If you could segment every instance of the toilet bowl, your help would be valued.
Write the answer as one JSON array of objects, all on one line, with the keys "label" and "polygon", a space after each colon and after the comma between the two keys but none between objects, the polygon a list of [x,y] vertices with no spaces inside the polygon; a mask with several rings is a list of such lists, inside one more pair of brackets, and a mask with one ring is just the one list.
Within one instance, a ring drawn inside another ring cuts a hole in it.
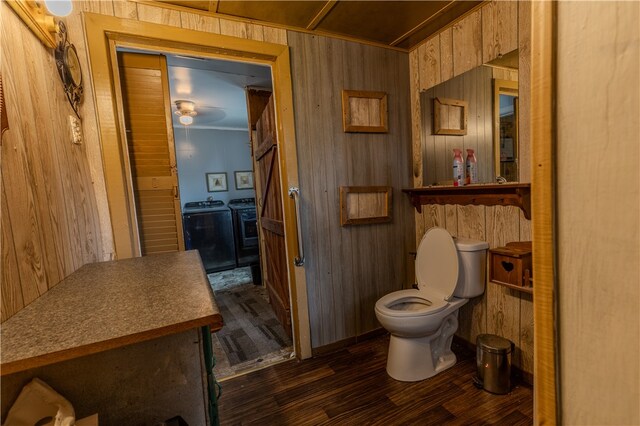
[{"label": "toilet bowl", "polygon": [[458,327],[458,311],[470,298],[481,295],[484,291],[487,242],[461,238],[454,239],[445,229],[435,227],[427,230],[418,248],[416,259],[416,277],[419,289],[402,290],[391,293],[380,298],[375,305],[375,311],[378,321],[391,334],[387,364],[387,372],[392,378],[402,381],[419,381],[433,376],[456,364],[456,358],[451,349],[452,338]]}]

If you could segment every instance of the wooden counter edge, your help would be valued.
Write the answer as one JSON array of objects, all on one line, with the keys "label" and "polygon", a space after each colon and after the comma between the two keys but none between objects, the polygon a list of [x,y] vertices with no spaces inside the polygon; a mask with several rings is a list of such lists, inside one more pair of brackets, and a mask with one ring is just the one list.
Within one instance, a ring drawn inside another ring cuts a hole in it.
[{"label": "wooden counter edge", "polygon": [[64,350],[41,355],[0,364],[0,376],[4,376],[15,373],[64,361],[113,349],[158,338],[204,326],[211,326],[211,332],[215,332],[222,328],[223,320],[221,314],[215,314],[188,321],[115,338],[76,347]]}]

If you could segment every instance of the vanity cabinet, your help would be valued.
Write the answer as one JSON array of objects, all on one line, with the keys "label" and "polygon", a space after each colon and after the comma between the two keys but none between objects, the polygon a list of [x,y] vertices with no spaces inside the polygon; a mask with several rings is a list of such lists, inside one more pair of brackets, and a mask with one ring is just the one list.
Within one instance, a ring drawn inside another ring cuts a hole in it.
[{"label": "vanity cabinet", "polygon": [[85,265],[1,325],[2,414],[4,416],[24,385],[36,376],[43,380],[72,403],[78,417],[98,413],[103,424],[155,424],[180,414],[188,424],[217,424],[215,400],[217,394],[216,383],[212,373],[213,364],[210,333],[222,328],[222,319],[197,251],[186,251]]}]

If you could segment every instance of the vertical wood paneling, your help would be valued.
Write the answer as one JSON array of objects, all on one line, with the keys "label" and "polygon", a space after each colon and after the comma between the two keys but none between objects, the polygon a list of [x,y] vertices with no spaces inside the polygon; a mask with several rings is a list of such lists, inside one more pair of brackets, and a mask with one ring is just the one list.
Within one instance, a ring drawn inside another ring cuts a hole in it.
[{"label": "vertical wood paneling", "polygon": [[533,372],[534,366],[533,342],[534,338],[533,302],[533,295],[525,293],[520,293],[520,327],[519,331],[520,351],[520,368],[526,372]]},{"label": "vertical wood paneling", "polygon": [[263,35],[264,41],[277,44],[287,45],[287,31],[283,29],[265,26],[263,28]]},{"label": "vertical wood paneling", "polygon": [[[375,303],[380,296],[385,294],[383,288],[394,287],[399,289],[403,286],[390,285],[388,256],[386,254],[386,245],[393,245],[393,240],[386,238],[385,231],[390,224],[383,224],[379,226],[370,226],[368,232],[363,228],[360,233],[363,248],[370,244],[371,258],[378,260],[372,264],[362,261],[362,269],[366,271],[366,280],[369,284],[359,288],[360,300],[359,298],[362,331],[373,330],[378,325],[375,315],[371,316],[369,312],[374,312]],[[376,151],[388,152],[389,136],[373,135],[365,134],[361,146],[366,153],[363,158],[367,164],[366,171],[360,179],[372,182],[376,185],[383,182],[391,182],[388,175],[390,164],[388,157],[377,155]],[[388,61],[385,51],[365,46],[358,46],[361,53],[361,66],[362,80],[354,83],[377,91],[382,90],[381,84],[386,78],[388,68],[392,66]],[[384,85],[392,93],[392,79]],[[386,244],[370,243],[375,241],[385,241]],[[366,257],[366,248],[364,253],[358,253],[362,258]],[[408,92],[405,92],[406,99],[408,100]],[[404,77],[408,79],[408,72]],[[396,113],[400,113],[396,107]]]},{"label": "vertical wood paneling", "polygon": [[188,29],[205,32],[216,34],[220,34],[220,20],[219,18],[181,11],[181,24],[183,28]]},{"label": "vertical wood paneling", "polygon": [[[358,227],[354,227],[351,231],[352,237],[352,245],[355,249],[352,254],[354,287],[356,298],[359,302],[364,301],[374,284],[372,278],[375,274],[375,266],[364,261],[364,258],[375,258],[375,248],[367,245],[367,235],[371,234],[375,235],[375,230]],[[351,138],[344,138],[339,134],[335,136],[342,142],[350,144],[350,161],[346,178],[355,185],[378,184],[371,181],[373,177],[371,173],[372,168],[369,162],[371,152],[368,146],[369,134],[353,134]],[[343,83],[347,89],[353,89],[364,80],[364,70],[362,64],[363,46],[344,43],[343,48],[343,67],[344,79]],[[374,323],[375,319],[368,317],[363,303],[356,303],[355,307],[356,321],[356,330],[365,329]],[[352,60],[361,66],[350,66]]]},{"label": "vertical wood paneling", "polygon": [[[516,349],[512,357],[513,364],[519,367],[521,363],[520,326],[520,293],[505,287],[488,282],[486,290],[487,310],[487,332],[500,335],[514,342]],[[487,240],[492,248],[504,246],[508,242],[519,240],[519,210],[514,207],[487,207],[488,212],[486,217],[487,235]]]},{"label": "vertical wood paneling", "polygon": [[152,6],[147,4],[137,3],[137,10],[138,20],[148,22],[179,27],[181,26],[181,11],[165,8]]},{"label": "vertical wood paneling", "polygon": [[429,40],[418,49],[420,65],[419,69],[420,81],[420,89],[425,90],[438,84],[442,81],[441,77],[440,60],[439,61],[441,48],[438,36]]},{"label": "vertical wood paneling", "polygon": [[529,89],[531,86],[531,51],[530,47],[531,39],[531,2],[527,1],[518,2],[518,38],[519,60],[518,78],[520,90],[518,96],[519,117],[518,128],[518,134],[520,151],[518,155],[519,167],[519,180],[522,182],[531,182],[531,111],[531,94]]},{"label": "vertical wood paneling", "polygon": [[497,58],[501,55],[510,52],[518,47],[518,13],[519,3],[524,3],[526,2],[504,1],[495,1],[490,3],[481,9],[482,15],[482,39],[483,43],[482,50],[483,52],[482,59],[485,63]]},{"label": "vertical wood paneling", "polygon": [[[336,185],[340,186],[345,179],[340,170],[350,170],[350,156],[340,137],[342,130],[341,121],[335,120],[333,115],[328,116],[323,114],[325,118],[323,128],[324,144],[320,140],[316,140],[323,149],[322,157],[325,168],[325,177],[323,184],[325,207],[328,214],[326,224],[328,231],[330,255],[319,253],[319,255],[327,257],[328,265],[327,277],[330,278],[331,300],[330,311],[336,312],[333,320],[327,320],[331,334],[325,337],[327,342],[335,341],[356,335],[357,328],[356,311],[352,308],[356,304],[355,287],[343,284],[354,281],[354,272],[349,268],[341,268],[345,259],[353,259],[353,253],[348,231],[344,233],[339,221],[339,196],[334,190]],[[349,85],[343,81],[342,76],[352,50],[348,44],[321,37],[317,39],[319,58],[326,60],[326,64],[320,72],[320,81],[329,83],[324,88],[330,93],[318,96],[324,103],[322,110],[328,113],[327,106],[333,111],[340,111],[341,105],[340,95],[342,88]],[[342,318],[339,322],[334,319]]]},{"label": "vertical wood paneling", "polygon": [[[453,56],[453,50],[452,29],[449,28],[442,31],[439,35],[440,56],[438,60],[440,65],[440,82],[446,81],[454,77]],[[423,67],[420,62],[420,67]]]},{"label": "vertical wood paneling", "polygon": [[[307,256],[306,272],[310,301],[312,347],[323,346],[342,339],[359,335],[378,327],[374,312],[374,303],[383,295],[401,288],[406,280],[407,251],[414,247],[411,212],[405,200],[400,197],[400,189],[411,185],[411,146],[409,122],[402,117],[409,113],[409,67],[407,54],[329,38],[289,32],[287,36],[292,54],[292,72],[294,84],[294,104],[296,111],[296,135],[299,143],[300,181],[303,201],[312,205],[304,208],[303,223]],[[339,190],[340,185],[388,185],[394,188],[393,223],[342,228],[339,223]],[[389,95],[389,134],[344,133],[341,124],[341,89],[384,91]]]},{"label": "vertical wood paneling", "polygon": [[[13,52],[6,51],[6,47],[17,41],[10,38],[10,32],[5,30],[17,24],[8,18],[16,18],[4,3],[3,9],[2,41],[2,52],[5,59],[2,63],[3,86],[10,128],[2,136],[2,178],[8,211],[2,213],[2,228],[10,227],[13,235],[13,246],[16,251],[17,264],[17,274],[13,274],[17,282],[3,281],[2,287],[19,287],[23,297],[23,306],[28,304],[40,296],[40,289],[47,289],[47,271],[43,264],[43,245],[38,230],[39,217],[35,209],[34,183],[28,172],[25,151],[25,142],[34,139],[30,126],[19,123],[18,108],[17,100],[22,91],[24,82],[20,77],[21,56],[16,56],[16,61],[8,61],[6,57],[12,57]],[[11,250],[11,244],[3,244],[2,248],[3,258],[5,258],[5,250]],[[17,311],[3,312],[2,318],[8,318]],[[14,294],[19,290],[15,288],[2,293]],[[24,100],[21,111],[30,110]],[[17,78],[7,78],[15,74]],[[3,272],[3,279],[7,278]]]},{"label": "vertical wood paneling", "polygon": [[[557,373],[560,394],[558,410],[564,424],[640,424],[640,318],[638,314],[640,291],[640,171],[637,164],[640,157],[640,29],[638,22],[640,2],[582,3],[559,2],[557,6],[557,32],[554,37],[557,59],[557,84],[554,100],[557,108],[547,120],[556,120],[557,132],[551,155],[556,164],[555,231],[557,290],[554,295],[559,311],[554,336],[557,340],[556,357],[559,362]],[[541,313],[536,305],[536,320]]]},{"label": "vertical wood paneling", "polygon": [[[315,71],[312,66],[317,60],[318,51],[316,47],[317,37],[304,40],[300,40],[298,47],[292,49],[293,58],[299,55],[306,57],[308,61],[291,61],[292,74],[296,76],[296,80],[301,87],[307,88],[306,95],[314,99],[319,99],[318,86],[312,83]],[[302,232],[304,236],[315,234],[317,229],[317,220],[313,212],[315,208],[315,195],[316,180],[321,178],[314,173],[299,174],[300,187],[306,189],[300,193],[301,202],[300,214],[307,219],[302,222]],[[296,140],[298,151],[311,153],[316,146],[316,138],[312,137],[320,128],[320,122],[311,118],[319,113],[320,107],[319,103],[314,103],[311,108],[296,110],[296,119],[301,122],[308,123],[309,134],[296,134]],[[321,315],[324,306],[319,289],[321,285],[307,285],[309,304],[309,317],[317,319],[314,325],[314,331],[311,338],[316,340],[321,339],[325,327]],[[317,262],[320,245],[325,240],[318,238],[314,239],[304,238],[304,247],[306,260],[305,265],[306,278],[308,282],[317,283],[319,271]],[[313,170],[315,163],[313,155],[298,155],[299,170]]]},{"label": "vertical wood paneling", "polygon": [[111,0],[95,0],[93,1],[80,1],[74,4],[79,5],[81,10],[87,12],[97,13],[105,15],[114,16],[114,3],[119,3],[119,1],[115,2]]},{"label": "vertical wood paneling", "polygon": [[[36,213],[40,219],[38,231],[43,245],[43,264],[49,275],[47,286],[40,287],[41,294],[82,264],[82,254],[76,245],[79,241],[76,234],[70,235],[71,230],[75,225],[75,210],[70,216],[65,215],[72,196],[69,187],[74,169],[73,163],[68,160],[68,146],[64,147],[68,136],[59,133],[60,126],[34,126],[33,130],[35,139],[25,144],[25,150],[28,172],[35,185],[34,189]],[[50,113],[49,102],[55,103],[55,93],[53,98],[49,97],[46,81],[40,77],[41,70],[55,68],[52,62],[46,63],[47,56],[38,55],[28,59],[23,76],[25,87],[31,86],[29,93],[31,100],[30,108],[36,120],[45,119]],[[50,138],[61,142],[65,149],[59,151],[53,148]],[[53,196],[62,196],[63,202],[53,200]],[[61,219],[65,216],[69,221]]]},{"label": "vertical wood paneling", "polygon": [[[81,158],[86,157],[86,161],[80,160],[88,170],[91,185],[85,187],[86,195],[95,199],[97,214],[97,218],[92,219],[94,224],[96,243],[100,249],[95,259],[100,260],[111,260],[114,256],[113,237],[103,169],[101,145],[97,131],[97,117],[95,111],[95,103],[86,100],[93,100],[93,86],[85,83],[83,96],[85,100],[80,108],[81,122],[83,133],[83,143],[81,147],[76,147],[77,155]],[[74,41],[81,62],[83,82],[90,81],[91,77],[85,43],[83,22],[80,14],[73,14],[66,18],[70,38]],[[85,218],[96,214],[93,210],[89,202],[85,207]],[[117,1],[114,3],[126,3]],[[132,4],[135,10],[135,3]],[[55,86],[59,87],[56,82]]]},{"label": "vertical wood paneling", "polygon": [[221,34],[240,38],[264,41],[263,26],[242,22],[223,19],[220,19],[220,30]]},{"label": "vertical wood paneling", "polygon": [[114,12],[114,16],[121,18],[130,19],[138,19],[137,4],[133,2],[126,0],[114,0],[113,3]]},{"label": "vertical wood paneling", "polygon": [[[412,116],[420,116],[421,112],[421,101],[419,93],[421,89],[420,70],[419,64],[420,60],[419,56],[426,46],[422,45],[420,49],[413,50],[409,55],[409,67],[410,73],[409,77],[410,91],[410,107]],[[418,187],[423,185],[423,164],[422,160],[423,156],[421,138],[422,128],[422,124],[421,120],[412,120],[412,126],[411,130],[412,134],[412,179],[414,187]],[[418,238],[425,232],[422,214],[415,212],[414,217],[416,228],[416,244],[419,243]]]},{"label": "vertical wood paneling", "polygon": [[453,66],[453,75],[457,76],[482,64],[482,37],[477,35],[481,34],[481,10],[471,14],[457,23],[452,28]]},{"label": "vertical wood paneling", "polygon": [[[99,218],[88,157],[84,145],[72,145],[69,133],[68,116],[73,113],[68,103],[57,74],[55,62],[51,54],[7,6],[2,2],[2,73],[10,128],[2,137],[2,185],[3,189],[2,244],[3,271],[2,276],[2,322],[54,286],[63,278],[87,262],[101,260],[103,255]],[[112,2],[91,5],[106,14],[113,14]]]},{"label": "vertical wood paneling", "polygon": [[[478,334],[482,334],[486,330],[487,318],[487,297],[478,297],[470,300],[460,311],[459,317],[461,325],[465,325],[461,329],[465,335],[463,337],[474,343]],[[487,240],[485,224],[485,212],[488,207],[482,206],[456,206],[458,215],[458,229],[457,236],[485,241]]]},{"label": "vertical wood paneling", "polygon": [[11,224],[9,221],[9,214],[6,193],[5,195],[4,180],[0,184],[0,188],[2,199],[0,200],[2,212],[1,240],[2,254],[2,278],[1,295],[2,305],[0,314],[2,322],[6,320],[9,316],[18,311],[24,306],[24,303],[21,286],[14,284],[20,282],[18,263],[14,242],[14,238]]},{"label": "vertical wood paneling", "polygon": [[[411,61],[410,77],[424,90],[458,76],[500,53],[506,53],[520,46],[520,72],[521,123],[520,142],[523,151],[530,149],[528,125],[529,92],[528,61],[529,25],[527,14],[530,7],[529,2],[490,2],[449,29],[443,31],[412,51],[418,62]],[[475,337],[481,333],[493,333],[509,338],[517,345],[513,363],[528,373],[533,374],[533,317],[531,296],[519,294],[490,283],[487,277],[486,290],[482,297],[473,299],[460,309],[458,336],[475,344]],[[493,248],[511,241],[531,241],[531,225],[516,208],[429,205],[423,207],[420,224],[416,224],[416,241],[420,241],[424,232],[432,226],[444,227],[453,235],[485,239]],[[427,184],[429,172],[423,162],[425,157],[431,155],[441,158],[443,172],[452,159],[451,141],[428,146],[423,140],[418,155],[414,150],[415,167],[422,165],[423,184]],[[480,120],[469,128],[469,145],[478,144],[477,161],[487,164],[491,162],[492,148],[484,151],[479,146],[484,139],[492,146],[492,120]],[[424,96],[418,111],[414,101],[411,111],[413,129],[420,129],[423,139],[432,137],[425,129],[430,126],[431,109],[424,105]],[[476,86],[469,96],[488,105],[492,104],[492,85],[482,86],[476,82]],[[528,181],[530,155],[524,151],[521,156],[521,180]],[[493,180],[493,172],[482,177],[486,181]],[[435,88],[434,96],[442,95]],[[445,86],[455,87],[456,82]],[[468,79],[463,85],[472,84]]]}]

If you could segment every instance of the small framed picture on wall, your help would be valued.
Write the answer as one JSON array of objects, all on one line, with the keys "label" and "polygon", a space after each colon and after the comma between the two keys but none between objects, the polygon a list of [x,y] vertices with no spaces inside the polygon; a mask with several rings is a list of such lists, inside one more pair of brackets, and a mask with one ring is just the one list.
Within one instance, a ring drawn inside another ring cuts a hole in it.
[{"label": "small framed picture on wall", "polygon": [[207,187],[208,192],[221,192],[228,191],[227,176],[227,172],[221,172],[219,173],[206,173],[206,177]]},{"label": "small framed picture on wall", "polygon": [[235,171],[235,185],[237,190],[246,189],[254,189],[253,172],[251,171]]}]

